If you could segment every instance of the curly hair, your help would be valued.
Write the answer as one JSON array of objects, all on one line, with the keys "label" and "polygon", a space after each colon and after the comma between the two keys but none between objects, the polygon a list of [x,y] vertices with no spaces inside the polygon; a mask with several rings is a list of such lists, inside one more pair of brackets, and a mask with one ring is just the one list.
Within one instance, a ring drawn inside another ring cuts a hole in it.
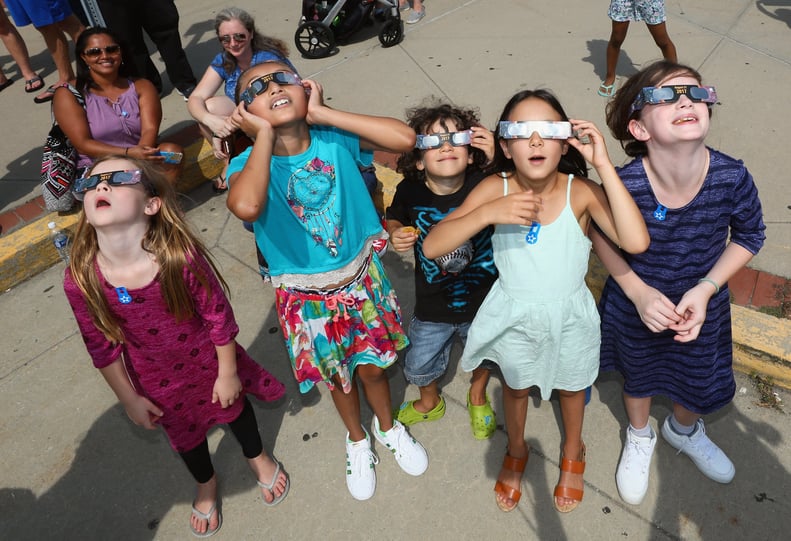
[{"label": "curly hair", "polygon": [[[433,125],[438,123],[443,129],[448,130],[448,123],[453,122],[456,130],[461,131],[480,125],[479,114],[476,109],[468,108],[464,109],[438,101],[409,109],[406,113],[408,125],[418,134],[428,134]],[[396,170],[404,176],[404,181],[425,183],[425,170],[418,170],[417,163],[422,160],[424,151],[416,148],[399,156]],[[469,146],[469,152],[472,157],[472,166],[483,168],[487,161],[485,153],[480,149]]]},{"label": "curly hair", "polygon": [[[110,160],[122,160],[130,162],[142,172],[143,184],[149,191],[149,195],[159,197],[161,201],[160,211],[150,217],[148,229],[142,241],[142,248],[155,256],[159,267],[158,281],[160,282],[162,294],[170,313],[179,321],[190,319],[195,315],[194,301],[184,280],[184,267],[188,268],[204,288],[208,288],[208,281],[194,261],[195,257],[202,257],[208,262],[226,293],[228,288],[204,245],[185,220],[174,188],[164,175],[160,167],[147,160],[140,160],[120,155],[109,155],[95,161],[87,175],[100,163]],[[69,268],[73,279],[85,298],[95,325],[109,341],[117,344],[125,341],[121,325],[112,314],[94,265],[99,249],[96,230],[87,220],[84,209],[80,215],[73,241]]]},{"label": "curly hair", "polygon": [[[250,35],[253,53],[260,51],[269,51],[278,55],[283,59],[287,59],[289,54],[288,46],[281,40],[271,37],[263,35],[256,30],[254,18],[246,11],[237,7],[231,7],[220,10],[215,17],[214,24],[215,33],[219,38],[219,26],[225,22],[236,20],[242,24]],[[222,66],[228,75],[234,72],[237,66],[237,59],[223,49],[222,58]]]},{"label": "curly hair", "polygon": [[[539,99],[550,105],[560,116],[563,121],[568,121],[569,119],[556,96],[551,91],[544,89],[536,89],[534,90],[524,90],[517,93],[507,102],[499,118],[497,125],[499,128],[499,122],[507,121],[512,111],[519,103],[530,98]],[[588,170],[586,161],[580,152],[575,148],[569,145],[566,154],[562,155],[558,167],[558,171],[565,174],[571,174],[582,177],[587,177]],[[507,172],[516,170],[513,160],[506,157],[501,144],[501,140],[498,128],[495,132],[495,147],[494,170]]]},{"label": "curly hair", "polygon": [[631,107],[643,87],[657,86],[668,79],[681,76],[688,76],[696,79],[700,85],[702,78],[699,72],[690,66],[664,60],[660,60],[651,64],[630,77],[618,90],[611,101],[607,104],[605,112],[607,125],[615,138],[619,140],[622,148],[629,157],[647,154],[647,148],[644,142],[636,140],[629,129],[629,124],[632,119],[640,118],[641,111],[631,111]]}]

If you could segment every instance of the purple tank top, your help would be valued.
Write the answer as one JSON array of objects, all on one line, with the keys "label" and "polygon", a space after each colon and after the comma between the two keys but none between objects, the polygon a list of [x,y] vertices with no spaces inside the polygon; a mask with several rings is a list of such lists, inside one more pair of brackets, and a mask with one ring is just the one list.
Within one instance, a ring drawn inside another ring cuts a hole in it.
[{"label": "purple tank top", "polygon": [[[85,109],[92,138],[103,143],[120,147],[130,147],[138,144],[141,134],[141,124],[139,104],[139,98],[133,81],[129,79],[129,88],[114,102],[103,96],[99,96],[88,91],[85,96]],[[78,166],[82,168],[90,166],[94,159],[81,153]]]}]

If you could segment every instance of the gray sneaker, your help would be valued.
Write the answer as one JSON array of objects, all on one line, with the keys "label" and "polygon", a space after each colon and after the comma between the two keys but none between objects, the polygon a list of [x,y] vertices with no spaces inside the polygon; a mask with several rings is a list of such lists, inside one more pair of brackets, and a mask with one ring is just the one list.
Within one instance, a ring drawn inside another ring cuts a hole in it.
[{"label": "gray sneaker", "polygon": [[425,14],[425,7],[419,11],[412,9],[407,13],[404,22],[407,24],[413,24],[417,23],[424,18]]},{"label": "gray sneaker", "polygon": [[661,431],[665,440],[680,453],[686,454],[695,464],[702,473],[714,481],[725,484],[731,482],[735,474],[735,467],[722,450],[708,438],[705,432],[705,427],[702,419],[697,420],[695,429],[691,435],[680,435],[673,431],[670,425],[670,416],[668,416],[662,426]]},{"label": "gray sneaker", "polygon": [[638,506],[644,498],[648,487],[650,465],[657,439],[656,435],[652,429],[650,437],[640,437],[634,434],[630,425],[626,431],[626,436],[621,458],[616,473],[616,483],[621,498],[627,503]]}]

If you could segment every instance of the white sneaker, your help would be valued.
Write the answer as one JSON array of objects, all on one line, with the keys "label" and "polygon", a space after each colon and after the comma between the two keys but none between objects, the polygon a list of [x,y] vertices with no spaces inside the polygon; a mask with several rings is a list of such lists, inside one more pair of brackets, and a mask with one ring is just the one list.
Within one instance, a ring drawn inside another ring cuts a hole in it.
[{"label": "white sneaker", "polygon": [[424,473],[428,466],[428,459],[427,454],[423,446],[412,437],[398,420],[393,419],[393,427],[386,432],[381,433],[378,418],[374,415],[374,433],[377,441],[388,448],[394,455],[399,466],[407,473],[414,476],[418,476]]},{"label": "white sneaker", "polygon": [[346,481],[349,492],[356,500],[366,500],[372,497],[375,491],[376,483],[376,476],[374,467],[379,461],[377,456],[371,448],[371,440],[366,430],[364,439],[357,442],[351,442],[347,432],[346,443]]},{"label": "white sneaker", "polygon": [[656,435],[652,429],[650,437],[642,437],[635,435],[630,425],[626,431],[624,446],[616,474],[616,483],[621,498],[627,503],[638,506],[644,498],[648,487],[650,465],[657,439]]},{"label": "white sneaker", "polygon": [[695,429],[691,435],[680,435],[673,431],[670,425],[670,416],[668,416],[662,426],[661,432],[665,440],[672,446],[678,450],[677,454],[682,452],[690,458],[704,475],[717,482],[728,483],[732,480],[735,474],[735,467],[722,450],[706,436],[704,423],[702,419],[697,420]]}]

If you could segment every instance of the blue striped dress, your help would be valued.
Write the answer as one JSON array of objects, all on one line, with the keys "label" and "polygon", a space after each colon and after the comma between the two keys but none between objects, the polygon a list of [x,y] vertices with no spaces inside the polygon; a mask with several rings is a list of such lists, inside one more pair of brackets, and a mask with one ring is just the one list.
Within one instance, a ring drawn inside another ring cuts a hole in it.
[{"label": "blue striped dress", "polygon": [[[711,164],[699,193],[683,208],[667,209],[664,221],[654,217],[658,204],[648,181],[641,156],[619,170],[620,177],[638,205],[646,222],[651,239],[649,249],[640,255],[622,254],[642,281],[660,291],[674,303],[678,303],[685,292],[696,285],[699,279],[706,276],[722,254],[729,239],[754,254],[762,247],[765,236],[761,205],[753,179],[742,162],[709,148]],[[664,395],[696,414],[708,414],[731,402],[736,390],[732,367],[732,343],[729,292],[726,284],[710,299],[705,322],[697,339],[688,343],[675,342],[673,332],[653,333],[643,324],[635,307],[613,279],[609,278],[605,285],[599,307],[602,321],[601,370],[618,370],[624,377],[624,392],[636,398]]]}]

